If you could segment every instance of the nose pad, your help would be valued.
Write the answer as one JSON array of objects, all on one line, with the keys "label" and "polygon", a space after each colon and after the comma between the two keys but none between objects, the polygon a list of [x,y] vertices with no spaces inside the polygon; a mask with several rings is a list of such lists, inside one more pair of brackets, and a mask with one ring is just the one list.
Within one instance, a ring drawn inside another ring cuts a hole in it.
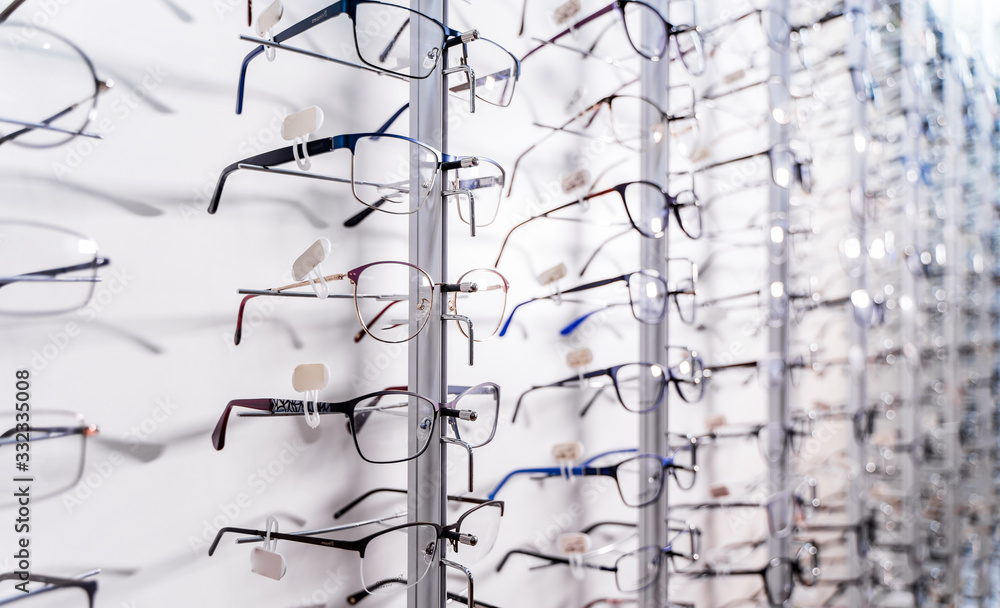
[{"label": "nose pad", "polygon": [[425,69],[429,69],[434,67],[437,64],[440,57],[440,49],[434,48],[428,52],[423,61],[422,64]]},{"label": "nose pad", "polygon": [[428,543],[424,550],[423,555],[424,560],[426,564],[429,564],[432,560],[436,547],[436,540]]}]

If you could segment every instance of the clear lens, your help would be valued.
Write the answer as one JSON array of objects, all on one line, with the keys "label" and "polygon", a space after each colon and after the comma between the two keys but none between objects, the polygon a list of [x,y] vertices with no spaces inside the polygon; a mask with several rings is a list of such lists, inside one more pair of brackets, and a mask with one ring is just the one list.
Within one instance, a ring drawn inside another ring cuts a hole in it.
[{"label": "clear lens", "polygon": [[668,360],[678,394],[687,402],[695,402],[700,401],[704,393],[704,365],[700,358],[696,357],[688,350],[684,348],[669,348],[668,353]]},{"label": "clear lens", "polygon": [[[637,363],[620,366],[614,373],[615,384],[621,401],[626,409],[633,412],[643,412],[650,411],[658,407],[662,400],[666,385],[666,374],[663,368],[658,365],[652,364]],[[642,381],[649,383],[651,390],[649,395],[644,399],[641,392]]]},{"label": "clear lens", "polygon": [[97,281],[97,243],[91,239],[57,227],[25,222],[0,222],[0,314],[21,315],[37,315],[58,314],[82,308],[90,301]]},{"label": "clear lens", "polygon": [[[31,500],[39,500],[53,496],[70,489],[80,480],[83,472],[86,436],[79,430],[86,425],[81,417],[75,413],[59,411],[32,410],[30,419],[29,452],[30,456],[29,469],[26,474],[34,479],[31,485]],[[15,447],[19,436],[15,413],[12,408],[0,415],[0,457],[13,464],[16,453],[23,453]],[[0,483],[0,508],[16,504],[14,495],[18,487],[12,476],[6,475]]]},{"label": "clear lens", "polygon": [[668,35],[665,24],[661,16],[652,7],[640,2],[628,2],[622,9],[625,30],[631,44],[636,51],[644,57],[654,60],[659,60],[665,52]]},{"label": "clear lens", "polygon": [[[516,60],[511,54],[499,45],[487,39],[481,38],[468,46],[468,63],[475,73],[475,94],[476,98],[493,105],[504,107],[508,106],[513,96],[518,74],[518,68]],[[457,58],[461,55],[457,50],[449,54]]]},{"label": "clear lens", "polygon": [[[22,125],[4,122],[3,119],[43,124],[75,132],[83,130],[93,117],[98,95],[98,81],[92,66],[79,50],[66,40],[50,32],[31,26],[32,36],[23,36],[20,31],[22,24],[0,24],[0,80],[6,84],[0,94],[0,137],[9,136],[26,128]],[[9,142],[27,147],[42,148],[57,146],[71,140],[75,135],[49,130],[34,128],[23,132]]]},{"label": "clear lens", "polygon": [[694,449],[693,445],[689,443],[673,451],[672,456],[672,461],[676,468],[671,469],[679,488],[685,490],[692,488],[694,484],[696,476],[694,465]]},{"label": "clear lens", "polygon": [[[663,207],[666,203],[662,190],[654,184],[647,182],[634,182],[627,185],[624,190],[624,200],[629,217],[639,231],[644,236],[652,238],[659,238],[665,233],[667,226],[667,212]],[[643,199],[654,202],[655,206],[661,212],[648,214],[643,213]]]},{"label": "clear lens", "polygon": [[460,168],[452,172],[446,189],[458,192],[455,196],[458,203],[458,216],[464,223],[482,227],[490,225],[496,218],[505,182],[504,170],[494,161],[480,157],[478,166]]},{"label": "clear lens", "polygon": [[[453,292],[448,294],[449,312],[468,317],[472,322],[474,337],[477,342],[485,341],[497,332],[504,317],[507,295],[507,284],[502,275],[492,269],[476,269],[465,273],[459,278],[458,283],[472,283],[476,289],[472,292]],[[467,328],[464,322],[457,322],[464,336],[468,337]]]},{"label": "clear lens", "polygon": [[473,545],[459,543],[457,554],[464,565],[475,563],[483,559],[493,547],[497,538],[501,520],[502,511],[500,505],[496,503],[486,503],[472,509],[462,516],[457,532],[474,536],[477,542]]},{"label": "clear lens", "polygon": [[630,274],[628,280],[629,295],[633,314],[641,323],[654,324],[663,320],[668,296],[667,284],[657,272],[644,270]]},{"label": "clear lens", "polygon": [[384,71],[415,78],[426,78],[439,63],[442,53],[441,46],[444,41],[444,31],[441,25],[433,20],[414,11],[394,5],[375,2],[362,2],[357,5],[354,31],[357,53],[364,63]]},{"label": "clear lens", "polygon": [[790,491],[784,490],[769,497],[766,503],[766,508],[770,535],[775,538],[783,538],[789,535],[792,531],[794,516],[793,497]]},{"label": "clear lens", "polygon": [[655,501],[662,489],[664,473],[663,464],[659,457],[652,455],[640,455],[622,462],[617,469],[617,480],[623,501],[627,506],[640,507]]},{"label": "clear lens", "polygon": [[785,125],[789,124],[794,116],[792,105],[792,97],[786,85],[779,80],[769,80],[767,84],[768,102],[772,117],[778,124]]},{"label": "clear lens", "polygon": [[473,448],[481,447],[492,440],[497,425],[499,409],[499,389],[495,384],[487,383],[471,388],[460,396],[453,404],[454,409],[465,411],[475,412],[476,420],[464,420],[452,417],[446,418],[446,426],[452,436],[468,444]]},{"label": "clear lens", "polygon": [[674,33],[674,39],[677,45],[679,57],[686,69],[691,75],[698,76],[704,73],[706,65],[704,49],[704,44],[700,33],[694,29],[685,31]]},{"label": "clear lens", "polygon": [[[22,581],[7,580],[0,583],[0,605],[16,600],[16,608],[89,608],[90,604],[88,595],[85,589],[76,586],[60,587],[50,587],[47,591],[25,594],[14,586]],[[28,590],[35,591],[48,587],[43,583],[29,581]]]},{"label": "clear lens", "polygon": [[772,605],[781,605],[790,598],[794,582],[792,578],[792,569],[791,562],[786,559],[774,558],[768,565],[765,571],[765,583],[768,595]]},{"label": "clear lens", "polygon": [[691,569],[700,553],[699,546],[699,540],[696,530],[692,530],[686,523],[673,520],[671,524],[670,532],[671,536],[670,541],[671,559],[675,570],[683,572]]},{"label": "clear lens", "polygon": [[616,584],[621,592],[633,592],[646,588],[656,580],[662,558],[662,553],[659,547],[647,546],[621,556],[615,563],[616,569]]},{"label": "clear lens", "polygon": [[778,13],[764,8],[760,13],[761,26],[765,33],[767,38],[768,45],[773,49],[780,52],[788,48],[790,33],[790,27],[787,21]]},{"label": "clear lens", "polygon": [[779,422],[765,424],[760,430],[758,436],[758,446],[761,456],[771,463],[775,463],[779,462],[784,454],[786,446],[788,442],[788,434],[783,424]]},{"label": "clear lens", "polygon": [[[358,449],[363,459],[377,463],[400,462],[414,457],[425,449],[433,435],[436,406],[426,398],[402,394],[384,393],[356,404],[353,419],[353,424]],[[417,435],[416,440],[412,446],[407,439],[411,427],[410,414],[415,411]]]},{"label": "clear lens", "polygon": [[429,276],[418,268],[398,262],[379,262],[363,268],[356,280],[355,293],[355,304],[359,319],[366,332],[379,341],[393,343],[404,342],[414,337],[422,328],[433,311],[433,284]]},{"label": "clear lens", "polygon": [[639,151],[645,150],[662,142],[666,129],[661,112],[655,105],[639,97],[629,96],[619,96],[612,99],[610,104],[611,112],[610,117],[612,133],[617,142],[629,149]]},{"label": "clear lens", "polygon": [[668,261],[668,275],[672,284],[668,288],[674,292],[673,296],[681,321],[687,324],[694,324],[696,305],[695,300],[696,281],[695,276],[695,267],[691,261],[678,259]]},{"label": "clear lens", "polygon": [[698,117],[694,115],[690,115],[683,118],[678,118],[669,121],[669,132],[677,152],[681,157],[690,158],[699,143],[700,125]]},{"label": "clear lens", "polygon": [[[432,149],[399,136],[385,135],[359,138],[356,143],[353,162],[352,185],[355,197],[365,205],[387,213],[396,214],[407,214],[415,212],[427,199],[436,182],[438,171],[438,156]],[[411,167],[416,167],[416,195],[413,194],[414,178]]]},{"label": "clear lens", "polygon": [[702,209],[698,200],[695,194],[691,189],[679,192],[675,200],[675,207],[680,227],[685,234],[692,239],[700,239],[703,233]]},{"label": "clear lens", "polygon": [[365,590],[372,594],[385,594],[395,592],[414,585],[424,577],[433,563],[437,550],[437,532],[434,526],[423,524],[411,524],[381,534],[370,541],[361,560],[361,575]]},{"label": "clear lens", "polygon": [[795,163],[792,152],[786,148],[776,147],[770,151],[769,155],[771,163],[772,177],[773,182],[778,186],[786,189],[790,187],[795,175],[794,171]]}]

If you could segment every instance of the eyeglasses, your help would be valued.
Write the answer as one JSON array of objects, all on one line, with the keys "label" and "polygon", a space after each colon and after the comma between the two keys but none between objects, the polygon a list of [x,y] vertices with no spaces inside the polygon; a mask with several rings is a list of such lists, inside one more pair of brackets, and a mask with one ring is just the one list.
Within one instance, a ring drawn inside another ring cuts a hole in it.
[{"label": "eyeglasses", "polygon": [[611,477],[615,481],[624,505],[631,507],[641,507],[655,502],[662,492],[665,474],[673,475],[677,466],[673,464],[672,459],[652,454],[639,454],[628,458],[614,465],[601,467],[593,466],[593,462],[612,455],[637,453],[635,449],[627,449],[607,452],[595,456],[574,467],[547,467],[524,469],[517,469],[507,474],[489,495],[489,499],[494,499],[502,487],[517,475],[535,474],[545,478],[569,475],[578,477],[589,476]]},{"label": "eyeglasses", "polygon": [[23,316],[35,316],[61,314],[85,307],[93,296],[95,283],[99,282],[98,269],[111,263],[109,259],[99,256],[97,243],[91,238],[64,228],[35,222],[7,220],[0,222],[0,315]]},{"label": "eyeglasses", "polygon": [[[666,314],[668,301],[672,298],[678,310],[681,320],[689,323],[693,321],[695,292],[694,281],[690,278],[681,279],[674,289],[668,288],[668,282],[656,270],[641,270],[616,277],[595,281],[560,291],[556,294],[531,299],[515,306],[500,331],[499,336],[505,335],[515,314],[519,308],[536,301],[548,300],[560,303],[567,302],[586,303],[562,297],[568,294],[578,293],[618,283],[624,282],[628,292],[629,303],[606,303],[599,310],[590,312],[574,320],[559,332],[563,335],[568,335],[595,313],[617,306],[630,306],[635,320],[645,324],[655,324],[661,322]],[[696,276],[696,267],[689,262],[691,270],[688,274],[692,277]]]},{"label": "eyeglasses", "polygon": [[[468,198],[473,191],[479,196],[483,210],[498,207],[503,184],[503,172],[498,165],[484,164],[480,177],[477,158],[446,155],[425,144],[404,136],[377,132],[342,135],[314,140],[256,155],[229,165],[222,171],[208,208],[210,215],[218,210],[224,186],[230,175],[240,169],[341,183],[351,184],[354,198],[370,209],[398,215],[412,214],[419,210],[428,199],[440,172],[455,171],[455,177],[451,184],[457,187],[442,194]],[[280,165],[308,159],[339,149],[347,149],[352,155],[351,178],[342,178],[323,173],[281,169]],[[417,192],[411,191],[411,174],[416,171]]]},{"label": "eyeglasses", "polygon": [[769,603],[773,606],[780,606],[790,599],[796,581],[802,585],[811,587],[817,583],[820,572],[818,565],[818,550],[807,542],[808,549],[802,548],[794,558],[772,558],[765,567],[758,570],[744,569],[732,569],[722,570],[708,569],[692,573],[682,572],[681,574],[698,578],[711,578],[729,576],[762,576]]},{"label": "eyeglasses", "polygon": [[[668,443],[677,448],[685,448],[684,454],[690,454],[690,466],[697,471],[697,451],[699,447],[713,445],[719,440],[742,439],[755,440],[761,456],[769,463],[779,462],[790,447],[794,454],[800,454],[804,436],[808,437],[809,433],[801,428],[802,424],[786,426],[781,423],[762,423],[747,425],[747,430],[734,430],[740,426],[733,425],[733,430],[713,431],[697,435],[674,432],[667,432]],[[775,436],[784,435],[784,440],[774,441]],[[776,451],[775,445],[780,446]]]},{"label": "eyeglasses", "polygon": [[[479,36],[477,31],[463,33],[446,26],[439,21],[421,13],[398,5],[370,0],[345,0],[331,5],[274,35],[272,41],[248,37],[243,38],[260,44],[243,59],[238,87],[237,114],[242,112],[246,72],[251,60],[265,52],[265,46],[282,49],[343,65],[389,74],[404,78],[425,79],[437,68],[446,50],[458,45],[462,47],[460,67],[444,69],[444,75],[458,71],[466,74],[466,82],[452,91],[470,90],[470,103],[473,110],[475,97],[493,105],[505,106],[510,103],[520,71],[520,63],[511,53],[499,45]],[[354,49],[362,62],[362,66],[312,51],[290,46],[282,43],[344,14],[352,20],[354,35]],[[468,44],[476,41],[473,65],[469,65]]]},{"label": "eyeglasses", "polygon": [[775,185],[786,189],[790,188],[792,181],[796,180],[807,194],[812,192],[811,161],[795,152],[790,145],[778,144],[766,150],[747,155],[705,165],[693,171],[695,174],[709,171],[721,167],[750,160],[761,157],[766,157],[770,163],[772,180]]},{"label": "eyeglasses", "polygon": [[[98,434],[98,427],[85,423],[81,415],[66,411],[32,409],[29,417],[12,409],[0,416],[0,456],[12,461],[22,462],[22,458],[15,455],[30,453],[29,471],[32,478],[31,499],[37,501],[57,495],[75,486],[82,476],[84,467],[87,438]],[[12,476],[6,476],[0,486],[0,508],[17,504],[16,495],[18,483]],[[28,444],[28,452],[17,446]]]},{"label": "eyeglasses", "polygon": [[[683,88],[690,93],[684,99],[689,102],[684,111],[675,115],[669,114],[647,98],[616,93],[600,99],[580,111],[560,126],[552,126],[536,123],[538,127],[549,129],[549,133],[530,146],[516,158],[511,174],[507,196],[511,196],[514,182],[522,160],[527,154],[558,133],[565,133],[583,137],[613,141],[630,150],[641,152],[661,143],[668,132],[685,142],[682,147],[687,150],[691,149],[698,133],[698,121],[694,109],[694,90],[688,86]],[[607,120],[605,131],[599,134],[592,134],[585,131],[595,125],[598,116],[605,116]],[[583,130],[569,129],[574,125]]]},{"label": "eyeglasses", "polygon": [[[666,21],[660,13],[651,5],[638,0],[616,0],[592,14],[577,21],[572,25],[549,39],[522,57],[522,61],[542,48],[575,31],[579,28],[613,11],[617,12],[631,47],[641,56],[652,61],[660,61],[666,56],[668,43],[673,40],[675,57],[679,58],[689,73],[696,76],[702,74],[705,68],[705,58],[701,35],[696,27],[674,25]],[[597,45],[596,41],[591,48]]]},{"label": "eyeglasses", "polygon": [[[619,556],[611,566],[596,564],[586,560],[604,551],[600,549],[581,555],[584,561],[576,563],[579,567],[614,573],[617,589],[623,592],[634,592],[643,590],[656,582],[666,557],[673,569],[679,572],[690,568],[698,560],[701,531],[694,526],[679,520],[668,520],[669,541],[665,547],[645,546]],[[515,549],[507,553],[495,568],[498,573],[511,556],[517,554],[542,559],[549,565],[563,564],[570,565],[575,564],[566,557],[545,554],[531,550]]]},{"label": "eyeglasses", "polygon": [[4,66],[5,87],[18,94],[6,95],[0,102],[0,124],[14,126],[0,130],[0,145],[10,143],[29,148],[51,148],[64,144],[78,136],[100,139],[102,134],[85,130],[97,117],[98,96],[113,86],[112,80],[104,81],[98,78],[93,63],[81,49],[67,39],[53,32],[30,24],[31,36],[23,36],[20,31],[27,25],[0,20],[0,65]]},{"label": "eyeglasses", "polygon": [[[514,423],[524,398],[534,391],[550,388],[577,388],[581,386],[598,390],[581,412],[581,416],[586,414],[590,407],[610,384],[600,381],[605,377],[609,378],[619,402],[629,412],[642,413],[657,409],[663,401],[668,384],[673,383],[679,397],[686,402],[693,403],[701,400],[705,391],[704,363],[697,353],[682,347],[669,347],[674,364],[667,367],[650,363],[629,363],[584,373],[549,384],[532,387],[520,395],[512,419]],[[649,382],[655,385],[650,395],[643,396],[641,389],[643,382]]]},{"label": "eyeglasses", "polygon": [[[329,294],[322,297],[336,299],[353,299],[357,317],[363,329],[353,338],[357,343],[365,333],[380,342],[397,343],[409,341],[422,330],[433,311],[435,284],[424,270],[412,264],[393,261],[372,262],[341,274],[328,275],[322,278],[323,282],[347,279],[354,287],[353,295]],[[492,269],[476,269],[464,273],[456,284],[441,284],[449,311],[447,318],[458,323],[463,334],[471,340],[481,341],[494,334],[499,328],[505,311],[508,283],[502,275]],[[239,293],[248,295],[241,301],[234,343],[240,344],[244,309],[249,300],[257,296],[320,297],[318,293],[287,291],[311,285],[310,281],[301,281],[290,285],[264,290],[241,289]],[[472,326],[484,328],[478,331],[480,338],[474,338]],[[464,321],[468,329],[462,327],[460,321]],[[481,298],[474,301],[473,294]]]},{"label": "eyeglasses", "polygon": [[249,535],[250,537],[237,542],[259,542],[267,537],[273,540],[293,542],[357,552],[361,561],[361,577],[364,588],[369,594],[377,595],[390,593],[411,587],[423,579],[433,564],[438,563],[438,546],[440,540],[448,541],[458,556],[468,551],[479,553],[493,547],[504,507],[503,502],[489,500],[463,513],[455,523],[444,526],[428,522],[412,522],[388,528],[357,540],[337,540],[313,536],[344,528],[335,528],[294,533],[282,533],[235,527],[224,527],[219,530],[208,552],[212,556],[223,536],[230,533]]},{"label": "eyeglasses", "polygon": [[[438,403],[415,393],[397,390],[377,391],[342,402],[317,402],[309,404],[296,400],[274,399],[239,399],[228,402],[212,434],[213,445],[217,451],[224,448],[227,425],[232,409],[238,407],[256,410],[261,413],[250,415],[263,417],[305,415],[311,410],[319,415],[340,414],[348,418],[348,427],[360,456],[368,462],[381,464],[401,462],[413,459],[422,454],[433,439],[438,416],[446,418],[446,428],[452,430],[455,438],[468,444],[469,448],[481,447],[491,441],[496,429],[499,407],[499,387],[492,383],[484,383],[467,389],[450,402]],[[401,441],[412,427],[411,415],[417,419],[418,439],[414,442]]]},{"label": "eyeglasses", "polygon": [[[0,605],[15,604],[19,608],[45,608],[49,607],[70,608],[93,608],[99,582],[85,578],[98,574],[100,570],[95,570],[77,578],[56,577],[37,573],[33,571],[27,574],[27,579],[22,578],[25,572],[8,572],[0,573]],[[15,589],[15,585],[20,585],[26,583],[32,585],[26,593],[19,588]]]},{"label": "eyeglasses", "polygon": [[[589,194],[575,201],[568,203],[527,219],[514,226],[506,236],[494,264],[496,268],[514,231],[539,218],[558,219],[568,219],[551,214],[573,207],[579,206],[592,215],[604,214],[613,217],[620,214],[616,209],[624,209],[629,226],[643,236],[649,238],[660,238],[666,233],[668,216],[673,213],[679,227],[689,238],[696,239],[702,235],[702,212],[697,198],[691,190],[680,192],[675,198],[655,184],[645,181],[625,182],[607,189]],[[662,211],[648,218],[642,211],[642,202],[644,198],[648,200],[663,200]],[[603,204],[595,205],[592,201],[613,193],[617,194],[622,204],[621,208],[611,204],[609,199],[603,199]],[[602,221],[603,226],[609,224]]]}]

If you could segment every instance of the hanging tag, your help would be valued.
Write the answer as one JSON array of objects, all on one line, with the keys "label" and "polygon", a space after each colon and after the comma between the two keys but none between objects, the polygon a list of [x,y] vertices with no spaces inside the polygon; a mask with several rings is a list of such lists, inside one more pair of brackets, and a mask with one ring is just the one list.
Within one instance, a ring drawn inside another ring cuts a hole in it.
[{"label": "hanging tag", "polygon": [[714,415],[705,418],[704,422],[707,429],[711,432],[713,432],[719,428],[727,425],[727,419],[725,415]]},{"label": "hanging tag", "polygon": [[739,69],[735,71],[727,74],[723,78],[723,82],[727,84],[731,84],[738,81],[742,79],[747,75],[744,69]]},{"label": "hanging tag", "polygon": [[586,187],[591,181],[591,174],[585,169],[580,169],[563,178],[561,183],[564,194],[580,188]]},{"label": "hanging tag", "polygon": [[555,9],[552,16],[552,18],[556,25],[562,25],[578,14],[582,8],[582,4],[580,0],[569,0]]},{"label": "hanging tag", "polygon": [[564,263],[561,263],[543,272],[539,275],[538,280],[541,285],[549,285],[566,277],[568,273],[568,269]]},{"label": "hanging tag", "polygon": [[308,153],[307,144],[310,135],[321,128],[324,118],[322,110],[318,106],[313,106],[286,116],[282,124],[281,134],[286,141],[293,141],[293,156],[300,169],[307,170],[311,167],[311,160]]},{"label": "hanging tag", "polygon": [[325,364],[300,364],[294,369],[292,381],[293,389],[304,394],[303,412],[306,421],[310,428],[317,428],[320,423],[320,417],[315,404],[318,400],[319,391],[326,387],[330,376],[329,367]]},{"label": "hanging tag", "polygon": [[[283,5],[281,0],[276,0],[258,16],[257,25],[257,32],[260,37],[270,41],[274,40],[271,34],[272,28],[279,22],[283,14]],[[273,61],[275,54],[275,47],[265,47],[265,55],[269,61]]]},{"label": "hanging tag", "polygon": [[264,546],[252,548],[250,559],[251,563],[251,572],[275,580],[280,580],[286,574],[286,563],[284,557],[276,551],[277,540],[271,538],[272,532],[278,533],[278,522],[273,516],[269,516],[266,521],[266,533]]},{"label": "hanging tag", "polygon": [[317,297],[324,300],[329,294],[329,286],[324,277],[321,265],[329,254],[332,247],[330,241],[325,237],[321,237],[296,259],[292,266],[293,277],[297,281],[308,281]]},{"label": "hanging tag", "polygon": [[592,544],[591,539],[587,533],[565,533],[558,536],[558,544],[562,554],[567,556],[574,555],[582,555],[590,551]]},{"label": "hanging tag", "polygon": [[553,458],[560,467],[562,471],[562,476],[570,482],[575,480],[572,470],[573,463],[580,458],[583,452],[583,445],[579,442],[569,442],[554,445],[552,450]]},{"label": "hanging tag", "polygon": [[567,355],[567,364],[572,368],[576,369],[585,367],[591,364],[593,360],[592,352],[588,347],[571,351]]},{"label": "hanging tag", "polygon": [[869,440],[872,446],[881,447],[891,447],[895,445],[896,441],[891,431],[881,431],[872,434]]},{"label": "hanging tag", "polygon": [[731,494],[728,488],[725,484],[718,483],[720,484],[714,484],[709,487],[709,493],[712,498],[717,499],[727,497]]}]

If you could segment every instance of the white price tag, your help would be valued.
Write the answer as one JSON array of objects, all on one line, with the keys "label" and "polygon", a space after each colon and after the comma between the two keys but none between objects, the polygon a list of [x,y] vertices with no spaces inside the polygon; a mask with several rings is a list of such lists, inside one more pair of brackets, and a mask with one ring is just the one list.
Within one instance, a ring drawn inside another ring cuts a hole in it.
[{"label": "white price tag", "polygon": [[585,187],[590,183],[591,179],[590,173],[585,169],[580,169],[568,175],[562,179],[562,188],[564,193],[568,193],[579,188]]},{"label": "white price tag", "polygon": [[568,442],[554,445],[552,449],[552,454],[555,461],[560,462],[574,462],[581,457],[583,450],[583,445],[579,442]]},{"label": "white price tag", "polygon": [[581,555],[587,553],[591,547],[591,540],[588,534],[582,533],[567,533],[559,535],[558,540],[560,550],[563,555]]},{"label": "white price tag", "polygon": [[582,7],[581,0],[566,0],[568,1],[556,8],[553,14],[553,19],[557,25],[561,25],[568,21],[579,13]]},{"label": "white price tag", "polygon": [[549,269],[541,273],[538,280],[543,285],[549,285],[567,276],[568,272],[566,265],[561,263],[556,266]]},{"label": "white price tag", "polygon": [[731,494],[728,488],[725,484],[717,484],[710,486],[709,491],[711,497],[717,499],[727,497]]},{"label": "white price tag", "polygon": [[593,359],[592,351],[588,348],[584,348],[571,351],[567,354],[567,363],[570,367],[575,369],[587,366],[592,363]]},{"label": "white price tag", "polygon": [[705,425],[709,431],[714,431],[719,428],[727,425],[727,419],[725,415],[714,415],[712,416],[706,417],[704,421]]}]

